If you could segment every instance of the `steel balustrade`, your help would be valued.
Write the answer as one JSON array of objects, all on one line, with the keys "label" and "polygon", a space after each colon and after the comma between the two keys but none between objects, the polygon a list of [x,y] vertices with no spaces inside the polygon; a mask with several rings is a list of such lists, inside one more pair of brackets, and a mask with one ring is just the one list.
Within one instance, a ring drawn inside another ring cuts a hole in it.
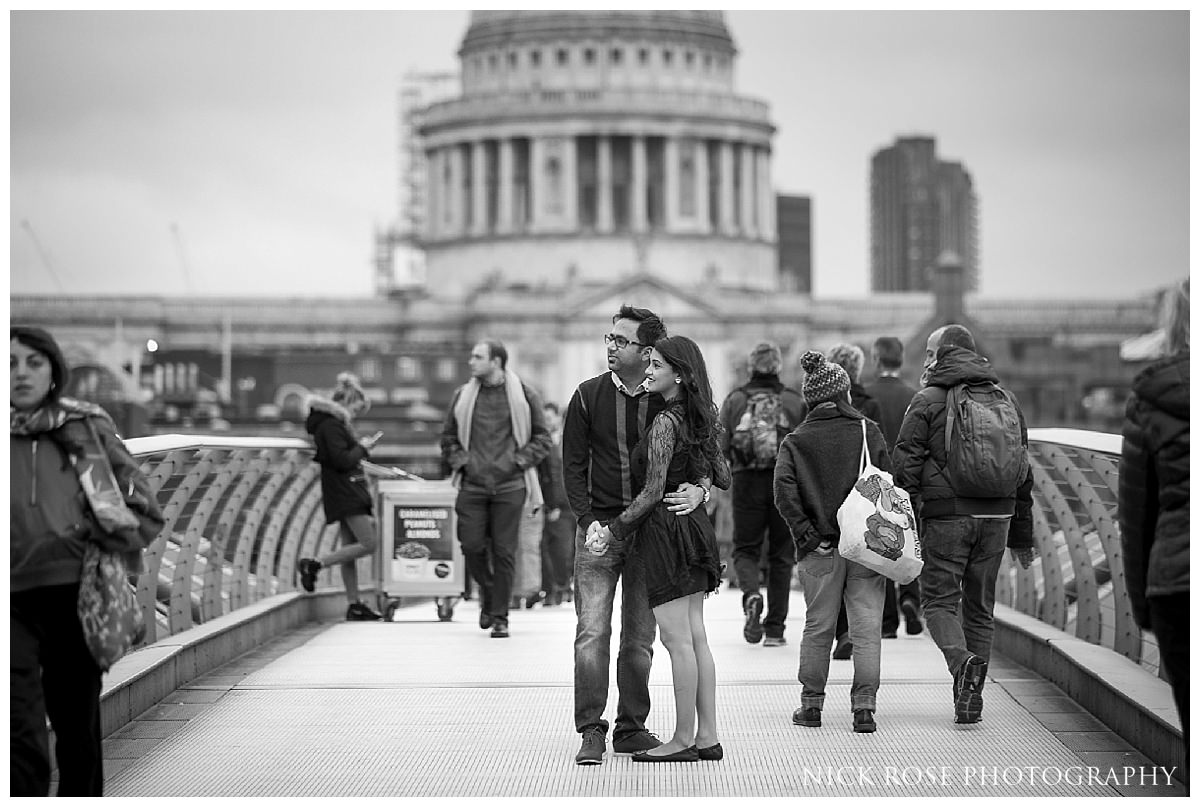
[{"label": "steel balustrade", "polygon": [[1143,634],[1135,623],[1126,587],[1117,509],[1118,469],[1121,446],[1120,435],[1065,429],[1030,429],[1030,456],[1034,477],[1034,532],[1036,544],[1034,564],[1025,571],[1006,554],[997,584],[997,601],[1089,642],[1109,648],[1155,673],[1159,673],[1158,650],[1152,634]]},{"label": "steel balustrade", "polygon": [[[165,527],[146,553],[146,571],[137,579],[138,598],[148,618],[147,644],[296,586],[295,566],[298,558],[317,556],[336,546],[337,526],[326,526],[320,500],[319,470],[310,445],[303,439],[165,435],[128,440],[126,445],[141,462],[164,511]],[[1006,553],[997,585],[997,601],[1087,641],[1112,649],[1157,674],[1158,653],[1151,634],[1144,635],[1134,622],[1125,583],[1116,507],[1120,436],[1061,429],[1031,429],[1030,454],[1034,475],[1035,561],[1029,570],[1021,569]]]}]

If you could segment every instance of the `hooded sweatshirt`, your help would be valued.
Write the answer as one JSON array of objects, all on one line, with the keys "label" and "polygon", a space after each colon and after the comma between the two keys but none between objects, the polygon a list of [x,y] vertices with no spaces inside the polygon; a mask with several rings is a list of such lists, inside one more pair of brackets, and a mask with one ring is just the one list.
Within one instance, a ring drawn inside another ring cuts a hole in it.
[{"label": "hooded sweatshirt", "polygon": [[[947,458],[945,448],[946,404],[949,389],[963,383],[998,383],[998,378],[988,359],[962,347],[941,347],[934,365],[928,372],[927,385],[914,396],[902,423],[892,457],[896,484],[908,490],[920,519],[953,516],[1012,516],[1008,538],[1009,548],[1033,547],[1032,522],[1032,468],[1013,496],[993,498],[961,497],[956,494],[946,472]],[[1018,405],[1023,444],[1028,444],[1024,418]]]},{"label": "hooded sweatshirt", "polygon": [[1137,623],[1149,628],[1146,598],[1190,592],[1190,417],[1189,413],[1190,353],[1186,352],[1157,362],[1136,376],[1126,407],[1119,478],[1119,514],[1127,585]]}]

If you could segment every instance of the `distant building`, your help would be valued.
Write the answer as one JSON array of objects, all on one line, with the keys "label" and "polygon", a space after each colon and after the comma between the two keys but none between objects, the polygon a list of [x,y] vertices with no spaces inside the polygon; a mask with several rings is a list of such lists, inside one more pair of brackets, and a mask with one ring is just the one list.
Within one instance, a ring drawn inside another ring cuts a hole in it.
[{"label": "distant building", "polygon": [[871,291],[931,291],[932,279],[930,273],[944,251],[950,250],[960,257],[967,291],[979,290],[978,199],[971,177],[961,163],[939,160],[933,137],[916,136],[898,138],[893,146],[877,151],[872,157],[870,191]]},{"label": "distant building", "polygon": [[810,197],[778,194],[776,198],[776,213],[778,248],[778,268],[782,289],[803,293],[812,293],[812,203]]}]

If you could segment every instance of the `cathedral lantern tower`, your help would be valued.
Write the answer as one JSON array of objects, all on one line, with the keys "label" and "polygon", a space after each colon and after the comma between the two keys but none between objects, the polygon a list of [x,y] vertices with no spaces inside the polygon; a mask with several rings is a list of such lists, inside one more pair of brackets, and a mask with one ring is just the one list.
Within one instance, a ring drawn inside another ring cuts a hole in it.
[{"label": "cathedral lantern tower", "polygon": [[462,297],[486,278],[498,284],[558,287],[571,283],[600,284],[643,272],[692,289],[705,284],[773,291],[780,287],[776,263],[775,196],[770,177],[772,125],[767,104],[734,91],[736,49],[720,11],[474,11],[460,49],[461,94],[422,108],[413,115],[426,166],[420,246],[425,252],[427,290],[435,297]]}]

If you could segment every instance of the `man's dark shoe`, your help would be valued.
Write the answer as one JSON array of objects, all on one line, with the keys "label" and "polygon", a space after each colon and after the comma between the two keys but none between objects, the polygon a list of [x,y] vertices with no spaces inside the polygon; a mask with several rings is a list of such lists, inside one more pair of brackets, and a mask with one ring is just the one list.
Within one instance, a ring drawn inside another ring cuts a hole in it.
[{"label": "man's dark shoe", "polygon": [[598,765],[602,763],[606,746],[605,739],[605,730],[599,726],[589,726],[583,730],[581,747],[575,758],[576,765]]},{"label": "man's dark shoe", "polygon": [[905,599],[900,602],[900,609],[904,616],[905,622],[905,630],[908,635],[917,635],[923,632],[923,625],[920,618],[917,604],[912,599]]},{"label": "man's dark shoe", "polygon": [[897,638],[897,632],[894,630],[886,630],[881,633],[881,638],[886,639],[893,639]]},{"label": "man's dark shoe", "polygon": [[792,723],[799,726],[812,727],[819,727],[822,725],[821,716],[821,709],[814,707],[802,707],[795,710],[792,717]]},{"label": "man's dark shoe", "polygon": [[764,637],[763,642],[763,647],[772,647],[785,646],[787,643],[785,637],[781,636],[768,636],[770,635]]},{"label": "man's dark shoe", "polygon": [[849,639],[848,634],[844,634],[837,639],[836,645],[832,653],[832,658],[836,660],[847,660],[851,658],[853,648],[852,643]]},{"label": "man's dark shoe", "polygon": [[303,558],[298,561],[298,568],[300,584],[304,591],[311,593],[315,590],[315,584],[317,576],[321,568],[321,564],[317,560],[310,558]]},{"label": "man's dark shoe", "polygon": [[763,609],[763,596],[758,593],[752,593],[746,597],[743,606],[745,617],[743,636],[748,643],[756,644],[763,639],[764,630],[761,620]]},{"label": "man's dark shoe", "polygon": [[981,692],[985,682],[988,662],[977,656],[971,655],[955,675],[955,722],[966,724],[980,722],[983,703]]},{"label": "man's dark shoe", "polygon": [[348,607],[346,617],[346,621],[376,621],[382,619],[382,615],[367,606],[361,602],[355,602]]},{"label": "man's dark shoe", "polygon": [[614,753],[635,753],[652,749],[662,745],[662,741],[652,733],[644,729],[618,738],[614,736],[613,749]]},{"label": "man's dark shoe", "polygon": [[853,730],[857,733],[870,733],[875,732],[877,727],[871,711],[867,709],[863,709],[854,711]]},{"label": "man's dark shoe", "polygon": [[491,638],[509,638],[509,628],[507,619],[497,617],[493,620],[490,634]]}]

